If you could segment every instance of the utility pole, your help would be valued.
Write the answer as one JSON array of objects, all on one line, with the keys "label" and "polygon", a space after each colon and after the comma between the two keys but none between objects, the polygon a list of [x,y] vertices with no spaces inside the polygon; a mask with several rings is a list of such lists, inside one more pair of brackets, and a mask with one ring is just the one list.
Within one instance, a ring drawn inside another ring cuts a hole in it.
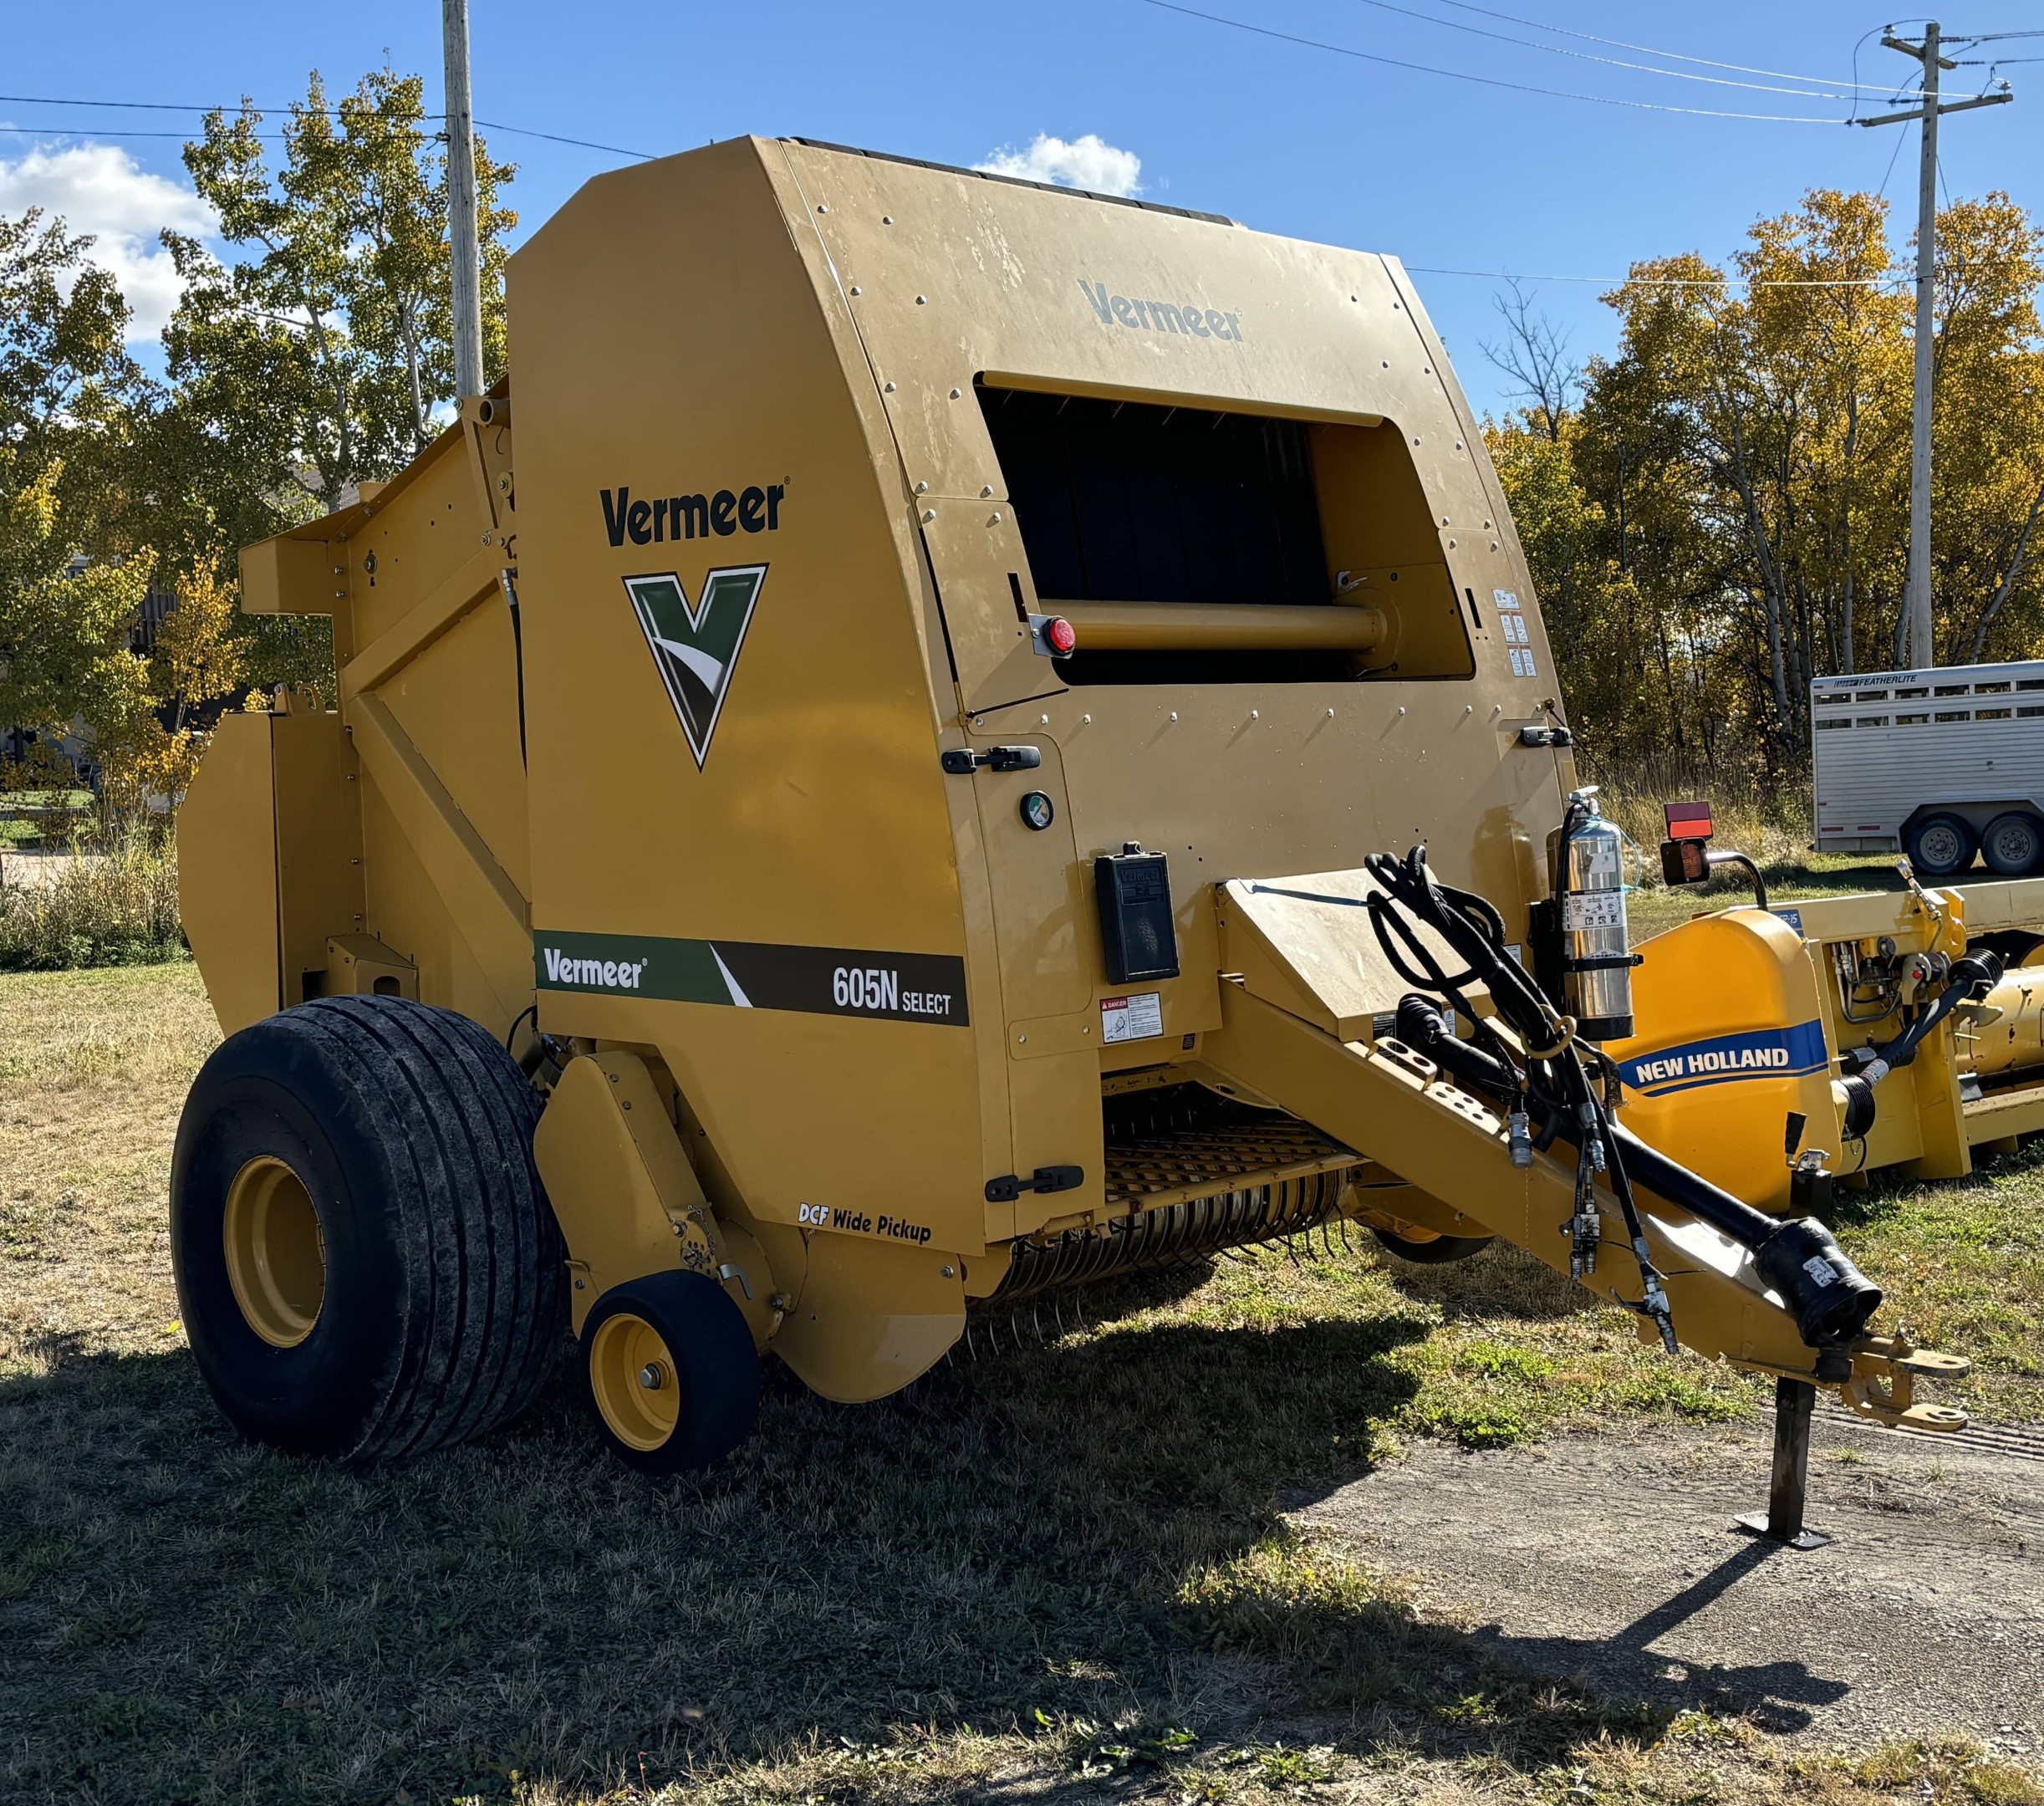
[{"label": "utility pole", "polygon": [[1906,110],[1856,121],[1868,127],[1914,120],[1921,122],[1921,153],[1917,243],[1909,539],[1904,606],[1908,625],[1907,664],[1913,669],[1934,666],[1931,577],[1931,469],[1934,334],[1934,318],[1937,170],[1937,121],[1942,114],[2007,102],[2013,98],[2006,83],[1999,92],[1940,105],[1940,72],[1959,65],[1940,54],[1940,25],[1928,22],[1921,44],[1885,34],[1882,44],[1917,59],[1922,69],[1919,105]]},{"label": "utility pole", "polygon": [[482,394],[483,387],[481,337],[480,274],[466,0],[442,0],[448,202],[452,284],[452,330],[457,400]]}]

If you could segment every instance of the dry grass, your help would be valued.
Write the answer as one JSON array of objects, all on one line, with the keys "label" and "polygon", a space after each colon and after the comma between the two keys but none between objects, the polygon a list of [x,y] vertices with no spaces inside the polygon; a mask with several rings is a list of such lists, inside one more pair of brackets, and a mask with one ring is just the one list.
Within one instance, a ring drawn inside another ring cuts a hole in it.
[{"label": "dry grass", "polygon": [[[1423,1620],[1394,1580],[1291,1533],[1276,1501],[1345,1482],[1410,1436],[1496,1441],[1613,1417],[1718,1416],[1745,1407],[1745,1384],[1717,1369],[1643,1354],[1624,1317],[1591,1308],[1524,1257],[1493,1252],[1460,1268],[1394,1272],[1366,1248],[1262,1256],[1104,1296],[1090,1328],[1036,1348],[1001,1327],[998,1351],[863,1410],[828,1406],[771,1369],[760,1437],[716,1473],[653,1486],[605,1460],[565,1370],[528,1420],[485,1442],[400,1472],[354,1477],[241,1446],[212,1407],[176,1333],[162,1227],[167,1151],[185,1081],[213,1038],[193,969],[185,967],[0,979],[0,1793],[9,1800],[698,1801],[1359,1798],[1875,1802],[1895,1797],[2039,1806],[2021,1771],[1972,1748],[1910,1747],[1845,1759],[1792,1754],[1739,1723],[1589,1696],[1505,1667],[1456,1625]],[[1865,1232],[1902,1238],[1907,1218],[1891,1214]]]}]

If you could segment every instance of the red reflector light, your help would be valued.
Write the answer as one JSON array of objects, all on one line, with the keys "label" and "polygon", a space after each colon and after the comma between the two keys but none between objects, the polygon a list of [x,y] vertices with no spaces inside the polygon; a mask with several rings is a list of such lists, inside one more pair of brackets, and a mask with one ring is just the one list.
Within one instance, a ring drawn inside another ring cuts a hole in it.
[{"label": "red reflector light", "polygon": [[1669,803],[1663,807],[1669,839],[1675,840],[1711,839],[1714,831],[1710,806],[1704,802]]},{"label": "red reflector light", "polygon": [[1076,632],[1071,623],[1063,617],[1051,617],[1043,629],[1043,639],[1057,655],[1063,656],[1070,654],[1076,647]]}]

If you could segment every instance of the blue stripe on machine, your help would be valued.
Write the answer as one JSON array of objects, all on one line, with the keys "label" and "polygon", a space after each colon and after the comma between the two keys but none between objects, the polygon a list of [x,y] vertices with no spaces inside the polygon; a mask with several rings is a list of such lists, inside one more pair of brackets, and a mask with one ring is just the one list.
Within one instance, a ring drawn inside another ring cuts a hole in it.
[{"label": "blue stripe on machine", "polygon": [[1623,1084],[1648,1096],[1659,1096],[1695,1087],[1741,1079],[1802,1076],[1825,1069],[1829,1061],[1821,1023],[1816,1019],[1783,1028],[1731,1034],[1679,1044],[1619,1063],[1619,1071]]}]

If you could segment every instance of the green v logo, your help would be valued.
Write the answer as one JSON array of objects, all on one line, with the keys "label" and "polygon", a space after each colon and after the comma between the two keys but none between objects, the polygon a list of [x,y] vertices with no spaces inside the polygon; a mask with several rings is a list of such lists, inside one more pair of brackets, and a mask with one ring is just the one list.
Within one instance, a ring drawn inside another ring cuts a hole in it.
[{"label": "green v logo", "polygon": [[702,768],[767,569],[765,564],[711,570],[705,577],[700,607],[691,606],[680,576],[673,573],[624,578],[624,581],[655,661],[699,767]]}]

